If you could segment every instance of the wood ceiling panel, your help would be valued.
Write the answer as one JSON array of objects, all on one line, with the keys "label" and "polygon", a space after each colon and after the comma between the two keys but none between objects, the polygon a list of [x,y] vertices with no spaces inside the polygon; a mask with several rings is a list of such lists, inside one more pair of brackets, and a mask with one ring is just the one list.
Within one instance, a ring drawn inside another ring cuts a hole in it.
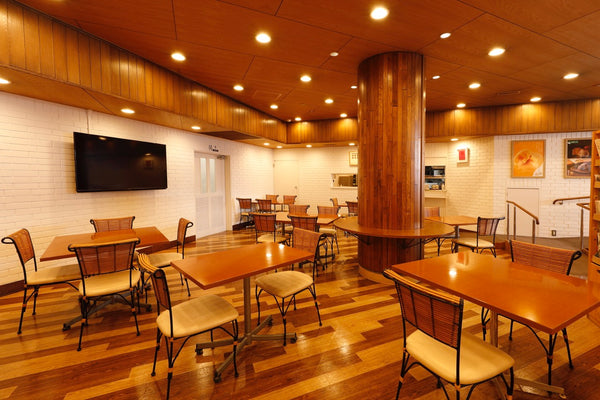
[{"label": "wood ceiling panel", "polygon": [[[454,31],[449,39],[437,41],[423,49],[425,56],[432,56],[446,61],[488,71],[500,75],[507,75],[548,62],[556,58],[564,57],[576,53],[574,49],[560,44],[555,41],[524,29],[498,18],[488,15],[484,15]],[[486,54],[495,46],[506,48],[506,53],[498,57],[491,57]],[[543,47],[544,51],[535,51]]]},{"label": "wood ceiling panel", "polygon": [[[279,18],[247,9],[213,1],[205,0],[196,1],[174,0],[177,23],[177,34],[179,40],[221,48],[225,48],[245,54],[254,54],[258,56],[311,66],[317,66],[323,63],[332,51],[338,49],[349,40],[349,36],[340,33]],[[262,31],[269,33],[273,40],[267,45],[259,43],[255,40],[255,36]]]},{"label": "wood ceiling panel", "polygon": [[598,27],[600,23],[600,10],[572,22],[562,25],[547,33],[547,35],[559,41],[574,47],[593,56],[600,58],[600,31]]},{"label": "wood ceiling panel", "polygon": [[402,50],[396,47],[376,42],[365,40],[358,38],[353,38],[338,50],[339,55],[335,57],[330,57],[320,66],[326,69],[349,73],[357,75],[358,63],[374,55]]},{"label": "wood ceiling panel", "polygon": [[545,32],[568,23],[600,9],[599,3],[595,1],[585,0],[545,0],[541,2],[538,0],[464,0],[463,2],[521,26],[539,33]]},{"label": "wood ceiling panel", "polygon": [[275,15],[280,5],[281,0],[218,0],[222,2],[254,10],[260,12],[267,13],[271,15]]},{"label": "wood ceiling panel", "polygon": [[370,18],[370,13],[375,4],[361,0],[347,0],[342,2],[315,0],[296,1],[292,0],[284,0],[277,15],[283,17],[336,31],[377,42],[383,43],[406,50],[417,50],[438,38],[441,33],[454,30],[481,14],[481,11],[455,0],[405,0],[388,5],[391,10],[390,15],[385,20],[375,21]]}]

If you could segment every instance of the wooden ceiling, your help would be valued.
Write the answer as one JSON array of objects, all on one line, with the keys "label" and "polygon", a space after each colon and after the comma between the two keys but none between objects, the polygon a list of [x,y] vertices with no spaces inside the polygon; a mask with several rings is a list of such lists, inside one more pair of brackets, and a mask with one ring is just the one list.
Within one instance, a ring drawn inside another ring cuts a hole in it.
[{"label": "wooden ceiling", "polygon": [[[284,121],[299,117],[305,120],[337,119],[342,112],[356,117],[357,91],[349,87],[357,83],[356,72],[361,61],[376,54],[393,51],[410,51],[424,54],[426,69],[426,106],[428,111],[453,109],[460,101],[471,107],[526,103],[533,95],[549,101],[600,97],[600,2],[588,0],[406,0],[399,1],[331,0],[85,0],[20,0],[21,3],[123,48],[176,73]],[[389,8],[389,17],[377,22],[368,17],[372,8],[381,3]],[[254,38],[260,32],[268,32],[273,40],[268,44],[260,44]],[[506,54],[493,58],[486,54],[494,46],[505,47]],[[188,57],[185,62],[175,62],[169,55],[177,50]],[[570,72],[580,73],[575,80],[563,80],[562,76]],[[304,83],[298,79],[304,74],[312,75],[312,82]],[[470,82],[481,82],[481,88],[474,90],[467,88]],[[246,88],[240,93],[233,90],[235,83]],[[335,101],[330,106],[323,102],[329,96]],[[440,39],[440,33],[452,33],[448,39]],[[272,110],[270,104],[277,104],[280,108]],[[340,53],[336,58],[329,54],[334,51]]]}]

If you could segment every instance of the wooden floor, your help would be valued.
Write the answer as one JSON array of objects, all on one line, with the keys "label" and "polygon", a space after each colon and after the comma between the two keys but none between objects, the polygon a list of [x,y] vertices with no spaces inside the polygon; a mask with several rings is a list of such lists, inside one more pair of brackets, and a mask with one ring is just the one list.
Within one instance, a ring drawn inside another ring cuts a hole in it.
[{"label": "wooden floor", "polygon": [[[368,281],[357,274],[356,239],[340,236],[340,253],[333,264],[317,278],[317,291],[324,326],[319,327],[314,306],[307,294],[298,299],[298,310],[289,312],[288,330],[298,332],[298,342],[284,347],[278,342],[257,342],[245,348],[238,356],[239,377],[235,378],[231,367],[224,371],[221,383],[213,383],[213,369],[230,351],[229,347],[206,350],[203,356],[195,356],[194,341],[189,342],[175,365],[171,399],[361,399],[394,399],[400,367],[402,335],[400,309],[392,286]],[[163,348],[160,352],[156,377],[151,376],[156,327],[154,311],[139,314],[141,336],[136,336],[130,312],[121,305],[111,306],[90,319],[84,335],[82,352],[76,352],[79,324],[63,333],[61,323],[79,314],[76,291],[61,286],[44,290],[39,299],[37,316],[26,313],[22,335],[16,334],[22,294],[0,297],[0,399],[163,399],[166,392],[166,357]],[[575,368],[569,370],[564,342],[558,339],[554,359],[553,382],[565,386],[569,400],[600,399],[600,329],[583,317],[568,329]],[[499,345],[516,359],[516,376],[546,380],[546,362],[541,346],[526,328],[517,327],[512,343],[507,338],[508,323],[501,319]],[[431,400],[444,398],[434,379],[424,371],[416,369],[406,380],[401,393],[401,399]],[[222,250],[254,242],[252,229],[240,232],[220,234],[198,240],[185,255]],[[242,282],[209,290],[224,297],[242,311]],[[464,326],[471,332],[480,334],[478,307],[467,303]],[[271,332],[282,332],[281,320],[271,298],[262,296],[263,311],[275,314]],[[474,400],[499,398],[492,384],[482,384],[473,395]],[[169,277],[174,296],[178,301],[188,299],[176,273],[170,272]],[[514,399],[540,399],[538,395],[517,391]],[[192,296],[202,296],[204,291],[192,285]],[[426,256],[435,256],[435,249],[428,244]],[[442,252],[450,252],[446,245]]]}]

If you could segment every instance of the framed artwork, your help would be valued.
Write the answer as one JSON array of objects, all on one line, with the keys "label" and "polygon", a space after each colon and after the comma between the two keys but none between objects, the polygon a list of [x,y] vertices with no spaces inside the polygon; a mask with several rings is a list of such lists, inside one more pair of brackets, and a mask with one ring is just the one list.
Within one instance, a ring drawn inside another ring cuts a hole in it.
[{"label": "framed artwork", "polygon": [[591,162],[592,140],[591,138],[589,139],[565,139],[565,178],[589,178],[591,174]]},{"label": "framed artwork", "polygon": [[457,163],[468,163],[469,161],[469,148],[458,148],[457,151]]},{"label": "framed artwork", "polygon": [[358,151],[350,151],[349,154],[349,165],[352,166],[358,166]]},{"label": "framed artwork", "polygon": [[545,175],[545,140],[527,140],[523,141],[512,141],[511,152],[511,178],[543,178]]}]

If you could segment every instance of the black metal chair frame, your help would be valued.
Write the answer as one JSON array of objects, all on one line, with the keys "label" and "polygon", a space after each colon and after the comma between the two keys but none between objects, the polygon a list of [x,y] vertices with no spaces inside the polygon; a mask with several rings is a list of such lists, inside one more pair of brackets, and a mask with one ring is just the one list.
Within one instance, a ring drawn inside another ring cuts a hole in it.
[{"label": "black metal chair frame", "polygon": [[[457,252],[459,247],[459,246],[468,247],[474,252],[482,253],[485,250],[489,250],[495,258],[496,256],[495,244],[496,232],[497,228],[500,221],[505,219],[505,217],[478,217],[477,222],[476,242],[476,246],[474,247],[459,243],[455,240],[453,240],[452,252]],[[485,237],[489,237],[491,242],[495,246],[487,248],[482,248],[479,252],[479,241],[481,236]]]}]

